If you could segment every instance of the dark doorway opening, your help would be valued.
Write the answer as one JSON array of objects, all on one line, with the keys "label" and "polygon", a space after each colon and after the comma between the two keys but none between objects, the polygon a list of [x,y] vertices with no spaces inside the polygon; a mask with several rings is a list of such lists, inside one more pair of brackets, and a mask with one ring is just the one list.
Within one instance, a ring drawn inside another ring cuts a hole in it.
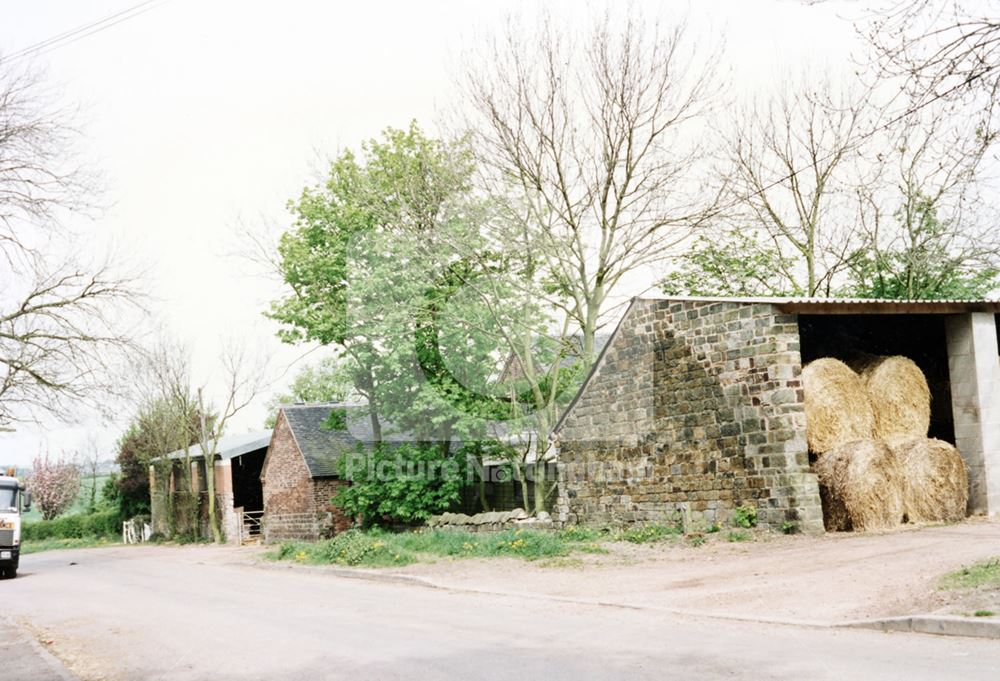
[{"label": "dark doorway opening", "polygon": [[855,315],[799,315],[800,351],[803,365],[821,357],[833,357],[851,364],[867,355],[903,355],[914,361],[925,374],[931,394],[931,418],[929,436],[954,443],[954,425],[952,413],[945,321],[946,315],[894,314],[886,315],[859,314]]},{"label": "dark doorway opening", "polygon": [[262,448],[231,459],[231,467],[233,488],[234,508],[243,508],[244,512],[263,511],[263,497],[260,477],[267,448]]}]

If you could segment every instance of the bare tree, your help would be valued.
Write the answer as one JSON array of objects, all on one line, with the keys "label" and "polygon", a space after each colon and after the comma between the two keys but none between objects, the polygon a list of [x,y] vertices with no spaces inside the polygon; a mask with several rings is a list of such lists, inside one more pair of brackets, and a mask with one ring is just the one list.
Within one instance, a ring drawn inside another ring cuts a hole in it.
[{"label": "bare tree", "polygon": [[565,28],[545,17],[533,32],[511,22],[505,31],[469,69],[462,85],[475,119],[469,121],[486,191],[508,207],[508,218],[538,257],[537,277],[548,281],[549,302],[569,315],[582,332],[584,356],[594,357],[594,334],[602,322],[609,296],[628,273],[659,262],[711,213],[694,179],[701,148],[691,141],[715,87],[713,55],[700,52],[687,38],[683,21],[669,28],[647,22],[631,9],[620,19],[609,14],[584,32]]},{"label": "bare tree", "polygon": [[[159,452],[160,457],[180,449],[181,489],[192,498],[190,508],[179,509],[192,514],[183,521],[194,524],[193,530],[197,532],[197,517],[202,506],[200,483],[192,473],[200,454],[193,447],[198,446],[204,467],[206,501],[205,507],[213,540],[219,542],[222,536],[218,520],[215,495],[214,464],[218,456],[219,443],[234,416],[247,407],[266,386],[264,362],[252,357],[245,347],[238,344],[227,344],[220,358],[223,374],[222,401],[216,405],[207,397],[205,384],[196,386],[192,378],[189,351],[180,343],[164,341],[144,353],[137,365],[136,381],[139,416],[150,446]],[[167,512],[177,512],[176,505]]]},{"label": "bare tree", "polygon": [[780,268],[785,290],[798,295],[828,295],[836,286],[857,250],[865,245],[866,236],[859,215],[856,188],[867,181],[862,142],[873,128],[877,113],[867,93],[835,91],[827,80],[811,88],[794,81],[738,110],[725,137],[725,158],[722,172],[727,190],[726,210],[719,213],[731,228],[756,235],[763,247],[775,249],[776,257],[769,259]]},{"label": "bare tree", "polygon": [[89,432],[85,437],[81,448],[77,450],[75,458],[82,470],[82,478],[88,482],[89,490],[88,512],[94,513],[97,507],[97,486],[101,460],[101,450],[96,435]]},{"label": "bare tree", "polygon": [[[225,386],[221,406],[214,408],[206,402],[203,387],[197,388],[197,403],[200,416],[199,431],[199,442],[205,462],[207,493],[208,514],[213,540],[217,543],[223,541],[216,510],[214,471],[214,463],[218,454],[219,442],[231,418],[244,409],[257,397],[266,386],[263,362],[253,360],[244,346],[231,345],[224,350],[221,358],[225,379]],[[214,414],[214,418],[208,418],[209,410]]]},{"label": "bare tree", "polygon": [[968,120],[952,106],[937,104],[909,114],[892,128],[878,157],[878,181],[857,188],[862,201],[860,214],[868,240],[869,250],[852,265],[860,286],[879,295],[912,299],[932,297],[961,297],[981,295],[994,285],[1000,262],[1000,237],[995,228],[996,211],[989,211],[980,177],[981,167],[989,142],[967,125]]},{"label": "bare tree", "polygon": [[912,111],[939,100],[971,103],[981,118],[980,126],[989,129],[1000,91],[1000,16],[995,5],[977,0],[895,0],[885,3],[877,3],[862,30],[875,51],[880,78],[902,80]]},{"label": "bare tree", "polygon": [[29,69],[9,65],[0,58],[0,246],[8,260],[16,259],[19,255],[32,250],[32,225],[43,225],[47,231],[53,229],[67,210],[79,210],[91,207],[86,194],[92,189],[92,178],[73,165],[72,143],[77,135],[71,124],[71,111],[53,106],[37,73]]},{"label": "bare tree", "polygon": [[[200,423],[196,398],[193,392],[188,349],[179,343],[163,340],[153,347],[142,352],[134,362],[137,421],[143,423],[149,448],[153,453],[149,463],[161,462],[160,474],[167,476],[161,483],[169,483],[175,471],[181,476],[177,491],[188,497],[179,504],[173,487],[166,488],[166,512],[171,533],[175,532],[178,513],[193,534],[199,532],[197,519],[200,499],[200,488],[192,471],[194,460],[191,447],[198,442]],[[173,461],[163,458],[179,449],[181,453],[179,469],[175,469]]]},{"label": "bare tree", "polygon": [[29,72],[17,70],[0,61],[0,427],[38,418],[42,413],[66,419],[81,403],[93,407],[100,406],[100,397],[115,389],[109,370],[130,342],[122,326],[123,309],[139,299],[136,281],[117,275],[109,261],[90,264],[80,257],[77,237],[60,220],[69,211],[79,212],[88,207],[92,187],[86,174],[73,167],[71,142],[75,135],[66,112],[50,107],[37,78]]}]

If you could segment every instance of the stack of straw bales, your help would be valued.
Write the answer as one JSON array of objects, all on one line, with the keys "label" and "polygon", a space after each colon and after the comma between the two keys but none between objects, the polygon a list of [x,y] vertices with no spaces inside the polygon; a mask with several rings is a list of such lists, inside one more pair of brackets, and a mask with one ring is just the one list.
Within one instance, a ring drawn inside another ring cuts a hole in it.
[{"label": "stack of straw bales", "polygon": [[827,530],[871,530],[892,528],[904,522],[951,522],[964,519],[968,493],[966,467],[958,451],[950,444],[927,437],[930,420],[930,392],[921,369],[907,357],[872,357],[857,366],[858,372],[835,358],[820,358],[803,369],[808,446],[818,458],[814,465],[819,481]]}]

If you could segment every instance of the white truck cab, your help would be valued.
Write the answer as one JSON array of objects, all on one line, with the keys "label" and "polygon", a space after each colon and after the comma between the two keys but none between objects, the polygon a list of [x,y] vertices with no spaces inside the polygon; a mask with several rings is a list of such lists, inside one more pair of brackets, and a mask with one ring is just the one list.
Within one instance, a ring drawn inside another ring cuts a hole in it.
[{"label": "white truck cab", "polygon": [[11,578],[16,577],[18,567],[21,535],[21,512],[30,510],[30,494],[26,492],[23,484],[16,477],[0,475],[0,578]]}]

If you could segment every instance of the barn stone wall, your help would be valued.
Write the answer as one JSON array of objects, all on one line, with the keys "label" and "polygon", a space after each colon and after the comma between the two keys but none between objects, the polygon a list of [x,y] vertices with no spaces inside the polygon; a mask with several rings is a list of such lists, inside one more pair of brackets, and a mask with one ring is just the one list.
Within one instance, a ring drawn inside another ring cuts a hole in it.
[{"label": "barn stone wall", "polygon": [[824,529],[816,476],[809,471],[797,319],[767,304],[636,299],[560,429],[558,474],[560,488],[556,511],[559,521],[595,524],[662,520],[680,510],[696,522],[726,522],[737,505],[756,505],[759,525],[778,529],[784,522],[793,522],[800,531],[820,532]]}]

